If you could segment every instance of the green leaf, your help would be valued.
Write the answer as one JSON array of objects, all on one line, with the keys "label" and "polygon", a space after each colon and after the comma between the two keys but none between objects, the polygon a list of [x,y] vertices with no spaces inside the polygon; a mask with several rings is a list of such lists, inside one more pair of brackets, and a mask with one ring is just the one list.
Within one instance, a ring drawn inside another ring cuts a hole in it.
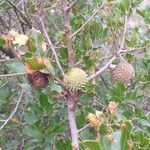
[{"label": "green leaf", "polygon": [[5,45],[6,41],[2,38],[0,38],[0,46],[1,46]]},{"label": "green leaf", "polygon": [[42,53],[41,52],[43,51],[41,51],[43,48],[42,49],[43,37],[40,31],[36,30],[37,29],[32,28],[29,33],[29,40],[27,42],[27,46],[30,52],[33,53],[37,50],[38,50],[38,52]]},{"label": "green leaf", "polygon": [[6,4],[6,0],[0,0],[0,10],[5,10],[9,8],[10,6],[7,2]]},{"label": "green leaf", "polygon": [[40,129],[39,125],[31,125],[33,126],[28,126],[23,129],[23,133],[27,134],[27,135],[36,139],[37,137],[38,139],[42,138],[42,134],[43,136],[41,128]]},{"label": "green leaf", "polygon": [[61,86],[58,85],[52,82],[49,83],[51,84],[49,84],[52,91],[57,91],[55,92],[61,93],[62,91],[62,90]]},{"label": "green leaf", "polygon": [[146,8],[142,10],[136,9],[137,14],[138,14],[143,17],[145,22],[148,24],[150,24],[150,7],[146,7]]},{"label": "green leaf", "polygon": [[48,98],[45,94],[41,94],[39,98],[40,106],[43,107],[49,107],[50,105],[49,100],[48,102]]},{"label": "green leaf", "polygon": [[6,101],[8,94],[8,88],[7,88],[3,87],[5,88],[0,88],[0,106],[2,106]]},{"label": "green leaf", "polygon": [[83,47],[85,50],[89,50],[90,49],[92,45],[92,41],[90,33],[87,33],[87,36],[86,34],[83,42]]},{"label": "green leaf", "polygon": [[55,130],[54,128],[55,133],[61,133],[65,132],[67,125],[66,127],[66,123],[60,123],[56,125],[55,126]]},{"label": "green leaf", "polygon": [[129,148],[130,143],[131,141],[131,137],[132,125],[130,121],[124,121],[122,124],[121,131],[121,135],[120,146],[120,150],[128,150]]},{"label": "green leaf", "polygon": [[35,45],[35,42],[31,39],[29,39],[26,44],[28,48],[28,50],[32,53],[34,53],[37,49]]},{"label": "green leaf", "polygon": [[65,139],[67,140],[61,139],[59,140],[57,140],[56,143],[56,149],[59,150],[72,150],[71,141],[70,139]]},{"label": "green leaf", "polygon": [[39,122],[40,117],[37,117],[33,111],[31,112],[26,113],[24,118],[26,122],[26,123],[31,124],[33,124],[37,122],[38,120]]},{"label": "green leaf", "polygon": [[100,135],[102,135],[103,136],[108,134],[109,132],[110,134],[111,128],[106,124],[104,123],[100,126],[99,131]]},{"label": "green leaf", "polygon": [[36,44],[42,43],[43,39],[41,32],[33,28],[33,29],[30,30],[29,35],[30,38],[35,41],[35,45]]},{"label": "green leaf", "polygon": [[120,102],[124,101],[125,97],[125,93],[126,89],[124,85],[122,84],[115,84],[112,89],[112,99],[115,101]]},{"label": "green leaf", "polygon": [[17,60],[11,60],[13,61],[9,61],[6,65],[11,72],[16,73],[24,73],[25,71],[24,65],[19,61]]},{"label": "green leaf", "polygon": [[82,142],[80,142],[81,147],[85,147],[89,150],[102,150],[101,147],[100,143],[98,142],[100,141],[92,140],[85,140]]},{"label": "green leaf", "polygon": [[45,64],[41,63],[38,62],[37,58],[33,57],[29,58],[25,58],[25,61],[28,65],[29,63],[30,68],[34,70],[36,70],[45,69],[47,66]]},{"label": "green leaf", "polygon": [[142,10],[136,9],[136,13],[143,17],[144,17],[144,12],[140,11]]},{"label": "green leaf", "polygon": [[102,137],[100,140],[100,142],[102,150],[109,150],[107,149],[111,150],[111,142]]},{"label": "green leaf", "polygon": [[135,56],[129,53],[127,53],[125,57],[126,57],[126,60],[130,63],[133,59],[134,57]]},{"label": "green leaf", "polygon": [[120,0],[119,7],[122,11],[123,12],[125,13],[128,12],[131,6],[131,1],[129,0]]}]

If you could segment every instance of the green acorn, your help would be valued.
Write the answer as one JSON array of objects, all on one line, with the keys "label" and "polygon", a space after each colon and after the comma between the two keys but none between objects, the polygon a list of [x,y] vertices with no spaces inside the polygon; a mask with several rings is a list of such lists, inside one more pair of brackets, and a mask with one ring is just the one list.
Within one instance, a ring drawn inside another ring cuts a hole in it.
[{"label": "green acorn", "polygon": [[63,82],[64,80],[64,84],[67,85],[65,86],[71,90],[75,91],[79,90],[83,90],[84,89],[86,84],[88,80],[87,79],[87,75],[85,71],[79,68],[73,68],[65,74],[64,78]]},{"label": "green acorn", "polygon": [[122,83],[128,83],[135,75],[135,71],[132,65],[126,62],[121,62],[123,63],[120,63],[113,69],[112,74],[112,79],[117,82]]}]

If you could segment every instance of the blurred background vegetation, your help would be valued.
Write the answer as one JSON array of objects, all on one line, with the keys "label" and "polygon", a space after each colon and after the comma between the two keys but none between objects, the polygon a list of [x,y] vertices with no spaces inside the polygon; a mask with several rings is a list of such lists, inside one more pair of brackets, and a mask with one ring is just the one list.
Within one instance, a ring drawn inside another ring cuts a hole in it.
[{"label": "blurred background vegetation", "polygon": [[[106,71],[97,78],[88,84],[87,91],[82,95],[76,111],[76,121],[78,129],[82,128],[88,124],[87,115],[90,113],[95,113],[95,110],[100,111],[105,111],[111,101],[113,101],[119,104],[114,114],[109,114],[106,120],[100,127],[98,131],[89,126],[85,129],[79,132],[79,138],[81,142],[81,149],[99,150],[99,146],[103,150],[125,150],[129,149],[138,150],[148,150],[150,146],[150,54],[150,4],[149,0],[107,0],[107,5],[98,11],[88,24],[78,33],[73,38],[73,45],[75,52],[76,66],[82,68],[90,75],[107,63],[110,58],[115,54],[119,48],[123,31],[125,11],[129,13],[128,28],[126,35],[125,46],[126,50],[136,49],[132,52],[128,52],[113,62],[115,64],[123,60],[127,61],[133,65],[136,72],[135,77],[128,85],[113,83],[110,71]],[[6,150],[49,150],[53,149],[64,150],[71,150],[71,141],[69,137],[69,130],[67,120],[67,111],[64,98],[56,99],[56,95],[62,92],[62,88],[55,84],[51,78],[47,88],[35,90],[27,83],[25,75],[16,75],[19,73],[25,73],[24,65],[15,57],[11,50],[3,45],[3,40],[0,38],[0,74],[4,76],[0,76],[0,128],[14,110],[21,95],[21,101],[15,114],[9,121],[0,131],[0,148]],[[67,54],[66,41],[63,29],[63,18],[59,0],[0,0],[0,37],[4,37],[11,29],[23,34],[27,34],[32,27],[42,31],[39,19],[39,14],[38,10],[42,8],[43,19],[48,31],[49,36],[56,48],[61,63],[66,73],[67,69]],[[100,0],[78,0],[70,12],[71,28],[72,33],[75,33],[95,12],[104,1]],[[47,46],[48,51],[44,51],[44,55],[48,57],[53,65],[54,73],[57,77],[61,76],[55,63],[54,56]],[[27,50],[23,45],[16,50],[21,54]],[[128,127],[124,129],[119,125],[123,123]],[[16,74],[15,76],[5,76],[5,74]],[[100,141],[96,140],[98,136],[101,136]],[[37,55],[43,55],[40,51]],[[69,0],[70,5],[73,1]]]}]

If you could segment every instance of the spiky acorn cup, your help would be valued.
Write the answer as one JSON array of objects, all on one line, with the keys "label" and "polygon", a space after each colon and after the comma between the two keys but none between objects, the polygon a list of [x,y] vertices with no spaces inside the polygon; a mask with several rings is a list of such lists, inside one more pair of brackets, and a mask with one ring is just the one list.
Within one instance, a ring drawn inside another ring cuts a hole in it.
[{"label": "spiky acorn cup", "polygon": [[30,85],[34,88],[45,88],[47,86],[48,82],[48,74],[43,73],[37,70],[32,70],[27,67],[26,68],[26,73],[27,79]]},{"label": "spiky acorn cup", "polygon": [[67,88],[73,91],[77,91],[79,90],[83,91],[85,88],[85,86],[88,80],[87,79],[87,75],[85,71],[79,68],[73,68],[65,74],[64,79],[63,81]]},{"label": "spiky acorn cup", "polygon": [[117,64],[117,66],[113,69],[112,74],[112,78],[115,82],[124,83],[128,83],[135,75],[135,71],[132,65],[126,62],[124,62]]}]

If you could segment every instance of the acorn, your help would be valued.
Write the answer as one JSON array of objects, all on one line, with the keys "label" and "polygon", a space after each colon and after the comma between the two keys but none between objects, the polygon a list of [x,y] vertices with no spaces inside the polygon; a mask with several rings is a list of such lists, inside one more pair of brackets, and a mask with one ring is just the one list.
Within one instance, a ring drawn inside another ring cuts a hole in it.
[{"label": "acorn", "polygon": [[126,62],[124,62],[117,64],[117,66],[113,69],[112,74],[112,78],[115,82],[124,83],[128,83],[135,75],[135,71],[132,65]]},{"label": "acorn", "polygon": [[45,88],[47,86],[48,82],[48,74],[40,72],[41,71],[37,70],[30,69],[30,67],[27,63],[26,65],[26,76],[29,83],[33,88]]},{"label": "acorn", "polygon": [[45,88],[47,86],[48,82],[48,74],[45,74],[39,71],[35,71],[31,73],[27,73],[27,78],[30,85],[35,88]]},{"label": "acorn", "polygon": [[63,81],[67,88],[73,91],[84,90],[86,84],[88,80],[87,79],[87,75],[85,71],[79,68],[72,68],[71,70],[67,72],[64,76],[64,80]]}]

